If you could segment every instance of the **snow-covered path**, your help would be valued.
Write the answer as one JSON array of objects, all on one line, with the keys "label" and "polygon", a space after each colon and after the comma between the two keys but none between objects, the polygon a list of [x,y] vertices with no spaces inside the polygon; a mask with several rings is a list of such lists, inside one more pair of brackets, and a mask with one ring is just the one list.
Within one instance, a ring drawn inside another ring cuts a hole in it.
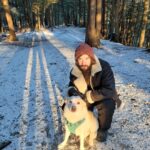
[{"label": "snow-covered path", "polygon": [[[62,28],[54,29],[54,33],[48,30],[44,30],[39,33],[34,32],[26,35],[30,41],[31,39],[33,46],[37,40],[39,44],[34,47],[28,48],[11,46],[7,46],[0,45],[0,96],[0,141],[6,140],[10,140],[13,142],[4,150],[57,150],[57,144],[61,142],[62,138],[62,127],[63,119],[61,110],[58,106],[62,104],[63,98],[65,95],[69,77],[69,72],[74,62],[74,49],[79,43],[84,41],[84,29],[76,28]],[[142,50],[130,47],[126,47],[118,43],[113,43],[108,41],[102,40],[103,48],[99,50],[95,49],[95,53],[100,57],[110,62],[115,75],[117,88],[121,98],[126,105],[122,111],[116,111],[113,120],[112,127],[109,131],[108,139],[106,143],[97,143],[97,149],[109,150],[113,149],[117,150],[124,149],[144,150],[150,148],[150,112],[149,114],[150,108],[150,55],[147,54]],[[75,150],[76,145],[72,147],[67,149]],[[20,38],[25,38],[26,36],[20,34]]]}]

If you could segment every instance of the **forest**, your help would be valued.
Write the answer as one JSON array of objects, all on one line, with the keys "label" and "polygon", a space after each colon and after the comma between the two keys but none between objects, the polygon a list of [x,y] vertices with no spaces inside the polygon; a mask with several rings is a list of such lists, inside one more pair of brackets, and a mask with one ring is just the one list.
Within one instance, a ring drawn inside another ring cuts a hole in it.
[{"label": "forest", "polygon": [[86,35],[85,42],[94,47],[100,47],[100,39],[106,39],[124,44],[125,45],[138,47],[150,49],[150,1],[148,0],[22,0],[1,0],[0,7],[0,30],[1,36],[9,32],[9,36],[7,38],[8,41],[13,41],[17,40],[16,36],[16,32],[24,32],[27,30],[34,30],[38,31],[42,28],[51,28],[51,30],[57,26],[69,26],[86,27]]}]

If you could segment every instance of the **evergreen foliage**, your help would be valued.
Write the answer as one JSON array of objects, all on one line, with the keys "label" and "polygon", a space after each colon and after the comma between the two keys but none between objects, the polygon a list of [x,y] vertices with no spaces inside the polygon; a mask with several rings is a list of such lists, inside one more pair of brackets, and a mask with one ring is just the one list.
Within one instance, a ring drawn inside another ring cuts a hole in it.
[{"label": "evergreen foliage", "polygon": [[[137,46],[143,47],[150,48],[150,4],[149,0],[101,0],[102,4],[102,9],[101,34],[100,38],[113,40],[122,43],[126,45]],[[41,27],[49,27],[54,28],[55,26],[62,25],[70,26],[71,25],[82,27],[87,27],[89,22],[87,21],[88,17],[88,4],[89,0],[22,0],[9,0],[9,4],[13,22],[15,30],[23,30],[26,28],[40,30]],[[1,1],[0,3],[0,32],[6,32],[8,29],[7,21],[6,20],[4,11]]]}]

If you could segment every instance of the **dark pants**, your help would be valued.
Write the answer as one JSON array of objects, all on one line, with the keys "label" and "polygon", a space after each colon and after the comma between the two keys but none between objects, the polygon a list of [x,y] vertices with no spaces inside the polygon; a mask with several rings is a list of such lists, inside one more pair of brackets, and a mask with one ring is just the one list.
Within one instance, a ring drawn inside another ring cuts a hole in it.
[{"label": "dark pants", "polygon": [[104,100],[97,102],[95,102],[95,103],[91,105],[89,109],[92,110],[93,110],[94,107],[96,107],[98,112],[99,130],[100,130],[104,131],[109,129],[111,126],[112,118],[114,113],[115,107],[115,101],[111,99],[104,99]]}]

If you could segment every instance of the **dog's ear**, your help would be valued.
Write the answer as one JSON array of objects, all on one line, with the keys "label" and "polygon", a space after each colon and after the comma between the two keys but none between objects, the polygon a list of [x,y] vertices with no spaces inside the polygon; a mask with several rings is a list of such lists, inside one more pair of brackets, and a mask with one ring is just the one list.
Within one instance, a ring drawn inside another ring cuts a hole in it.
[{"label": "dog's ear", "polygon": [[64,101],[62,105],[62,106],[59,107],[64,111],[65,106],[68,100],[67,98],[65,99],[64,100]]},{"label": "dog's ear", "polygon": [[63,112],[66,104],[65,102],[64,102],[62,106],[60,106],[62,110]]}]

